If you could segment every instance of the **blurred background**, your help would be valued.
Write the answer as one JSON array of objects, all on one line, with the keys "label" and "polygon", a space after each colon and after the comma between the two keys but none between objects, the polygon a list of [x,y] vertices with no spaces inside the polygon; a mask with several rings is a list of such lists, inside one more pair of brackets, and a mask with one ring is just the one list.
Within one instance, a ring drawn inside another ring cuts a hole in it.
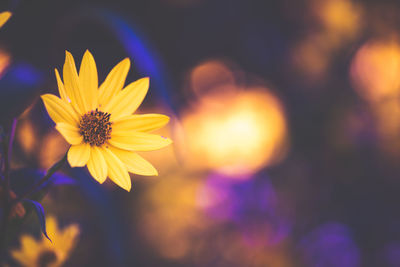
[{"label": "blurred background", "polygon": [[[132,176],[133,186],[130,194],[108,182],[100,186],[89,175],[86,169],[64,167],[63,174],[72,178],[74,183],[52,188],[42,202],[47,214],[55,216],[61,226],[76,223],[80,228],[79,241],[65,262],[65,266],[113,266],[310,267],[400,266],[400,75],[399,2],[386,0],[270,0],[154,0],[138,1],[124,0],[14,1],[1,1],[0,11],[10,10],[15,14],[0,31],[0,123],[7,128],[12,117],[19,116],[12,162],[13,170],[45,170],[62,157],[69,146],[55,128],[38,96],[46,92],[58,93],[53,69],[62,67],[66,50],[71,51],[78,65],[85,50],[89,49],[95,57],[101,82],[119,60],[129,56],[133,63],[126,82],[150,76],[150,90],[138,113],[162,113],[171,116],[171,121],[160,133],[173,139],[173,145],[159,151],[140,153],[159,170],[159,177]],[[41,236],[36,217],[31,216],[18,233]],[[19,248],[18,234],[10,247]],[[10,266],[17,265],[10,256]]]}]

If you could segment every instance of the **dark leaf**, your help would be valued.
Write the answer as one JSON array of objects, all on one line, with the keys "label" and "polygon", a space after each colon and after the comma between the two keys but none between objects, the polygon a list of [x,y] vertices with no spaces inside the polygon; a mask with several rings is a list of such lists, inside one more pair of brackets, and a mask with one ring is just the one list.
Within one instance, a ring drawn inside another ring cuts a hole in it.
[{"label": "dark leaf", "polygon": [[26,199],[22,200],[32,205],[33,206],[39,220],[41,227],[41,229],[46,238],[52,242],[50,238],[48,236],[46,230],[46,223],[44,210],[41,204],[38,202],[32,200]]},{"label": "dark leaf", "polygon": [[[46,172],[36,169],[24,168],[11,172],[11,184],[12,188],[17,195],[20,195],[24,193],[30,188],[44,176]],[[76,183],[74,179],[70,177],[60,173],[54,173],[48,181],[38,188],[35,194],[39,192],[44,193],[48,190],[50,186],[57,185],[55,186],[62,185],[72,185]]]}]

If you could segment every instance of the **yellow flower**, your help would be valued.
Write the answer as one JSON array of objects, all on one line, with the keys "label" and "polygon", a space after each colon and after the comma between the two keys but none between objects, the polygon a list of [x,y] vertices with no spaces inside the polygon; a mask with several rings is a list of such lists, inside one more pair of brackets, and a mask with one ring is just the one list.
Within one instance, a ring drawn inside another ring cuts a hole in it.
[{"label": "yellow flower", "polygon": [[3,11],[5,12],[1,12],[0,15],[0,28],[7,22],[12,15],[12,13],[8,11]]},{"label": "yellow flower", "polygon": [[151,164],[136,153],[138,151],[148,151],[163,148],[171,143],[170,139],[150,133],[168,123],[169,117],[159,114],[133,115],[143,100],[148,90],[149,84],[149,78],[143,78],[129,84],[123,89],[126,77],[130,67],[130,59],[124,59],[112,69],[102,84],[98,87],[98,81],[96,65],[93,57],[90,52],[86,51],[83,57],[78,75],[74,60],[70,53],[66,51],[66,58],[63,70],[63,83],[57,70],[55,72],[61,99],[51,94],[46,94],[41,96],[49,115],[56,124],[56,128],[71,146],[68,152],[68,161],[72,167],[81,167],[86,165],[90,173],[99,183],[103,183],[108,176],[113,182],[127,191],[131,190],[131,181],[128,172],[144,175],[158,175],[157,171]]},{"label": "yellow flower", "polygon": [[61,266],[67,259],[75,245],[76,245],[79,233],[79,227],[75,224],[70,225],[61,230],[58,227],[56,219],[50,216],[46,218],[47,231],[52,242],[42,236],[40,242],[29,235],[23,235],[21,238],[21,248],[11,251],[11,256],[24,267],[38,267],[42,266],[55,267]]}]

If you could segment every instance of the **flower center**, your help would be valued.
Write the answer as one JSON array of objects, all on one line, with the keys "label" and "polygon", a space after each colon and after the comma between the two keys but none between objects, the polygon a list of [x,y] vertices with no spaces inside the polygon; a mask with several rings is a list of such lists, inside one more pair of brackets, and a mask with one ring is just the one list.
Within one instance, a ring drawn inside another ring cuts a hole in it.
[{"label": "flower center", "polygon": [[37,261],[37,266],[40,267],[47,267],[56,262],[57,262],[57,256],[54,251],[53,251],[47,250],[49,251],[45,251],[40,254]]},{"label": "flower center", "polygon": [[94,145],[99,146],[103,145],[107,140],[111,138],[112,124],[109,120],[110,120],[110,114],[105,112],[99,111],[96,107],[96,111],[91,111],[83,115],[80,121],[79,127],[79,131],[82,136],[85,143],[89,143],[92,147]]}]

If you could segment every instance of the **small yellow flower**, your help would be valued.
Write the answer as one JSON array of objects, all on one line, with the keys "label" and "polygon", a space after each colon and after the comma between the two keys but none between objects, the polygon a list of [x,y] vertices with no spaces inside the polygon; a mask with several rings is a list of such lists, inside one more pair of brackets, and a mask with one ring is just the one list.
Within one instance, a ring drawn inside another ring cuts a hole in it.
[{"label": "small yellow flower", "polygon": [[12,13],[8,11],[3,11],[5,12],[1,12],[0,15],[0,28],[7,22],[12,15]]},{"label": "small yellow flower", "polygon": [[50,216],[46,218],[47,231],[52,241],[52,242],[42,236],[40,242],[29,235],[23,235],[21,238],[21,248],[16,250],[11,251],[11,256],[24,267],[38,267],[42,266],[55,267],[61,266],[68,258],[72,250],[76,245],[79,233],[79,227],[75,224],[70,225],[61,230],[58,227],[57,220],[53,217]]},{"label": "small yellow flower", "polygon": [[98,81],[96,65],[93,57],[90,52],[86,51],[83,57],[78,75],[74,60],[70,53],[66,51],[66,58],[63,70],[63,83],[57,70],[55,72],[61,99],[52,94],[46,94],[41,96],[49,115],[56,124],[56,128],[71,146],[68,152],[68,161],[72,167],[81,167],[86,165],[90,173],[99,183],[103,183],[108,176],[113,182],[127,191],[131,190],[131,181],[128,172],[144,175],[158,175],[157,171],[151,164],[136,153],[138,151],[148,151],[163,148],[171,143],[170,139],[150,133],[168,123],[169,117],[159,114],[133,115],[143,100],[148,91],[149,83],[149,78],[143,78],[129,84],[123,89],[126,77],[130,67],[130,59],[124,59],[112,69],[102,84],[98,87]]}]

